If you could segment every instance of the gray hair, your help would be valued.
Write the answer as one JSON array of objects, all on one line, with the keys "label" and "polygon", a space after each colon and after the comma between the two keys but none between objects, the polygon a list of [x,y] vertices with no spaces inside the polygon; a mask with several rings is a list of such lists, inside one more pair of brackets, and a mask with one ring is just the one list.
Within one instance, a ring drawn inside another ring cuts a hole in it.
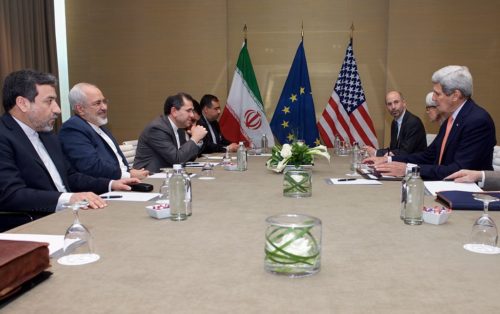
[{"label": "gray hair", "polygon": [[87,97],[84,91],[82,90],[86,87],[90,87],[90,86],[98,88],[94,85],[89,83],[76,83],[72,88],[69,93],[69,97],[68,95],[70,105],[72,110],[74,111],[75,110],[75,106],[78,104],[86,105]]},{"label": "gray hair", "polygon": [[465,98],[469,98],[472,94],[473,86],[473,82],[471,74],[466,66],[451,65],[442,68],[436,71],[432,76],[432,82],[435,84],[440,84],[442,88],[444,93],[449,96],[456,90],[460,91]]},{"label": "gray hair", "polygon": [[433,96],[433,92],[429,92],[426,96],[425,103],[426,101],[426,107],[435,107],[437,106],[435,102],[434,102],[432,98]]}]

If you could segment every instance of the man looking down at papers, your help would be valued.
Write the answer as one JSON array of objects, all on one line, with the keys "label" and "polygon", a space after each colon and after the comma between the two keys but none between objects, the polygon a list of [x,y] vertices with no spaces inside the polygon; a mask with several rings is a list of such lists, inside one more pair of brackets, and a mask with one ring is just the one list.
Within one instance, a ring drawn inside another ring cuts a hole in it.
[{"label": "man looking down at papers", "polygon": [[496,143],[494,123],[489,114],[471,99],[472,91],[472,77],[467,67],[453,65],[442,68],[434,73],[432,77],[433,87],[433,99],[436,103],[439,111],[450,115],[446,122],[442,124],[435,140],[423,152],[400,156],[371,157],[364,160],[365,163],[371,163],[375,165],[375,170],[386,175],[401,176],[405,175],[406,163],[411,163],[419,165],[421,170],[421,175],[424,180],[441,180],[460,169],[487,170],[492,170],[492,162],[493,148]]},{"label": "man looking down at papers", "polygon": [[112,190],[130,190],[129,184],[139,183],[139,179],[124,179],[116,181],[102,178],[96,178],[76,172],[64,157],[57,136],[51,132],[55,122],[61,111],[56,101],[57,97],[55,89],[58,80],[52,75],[31,70],[22,70],[9,74],[5,79],[3,89],[3,104],[5,112],[0,121],[0,190],[0,210],[12,213],[1,217],[0,222],[0,228],[12,227],[27,221],[15,222],[20,217],[20,213],[27,213],[33,220],[62,209],[62,203],[88,200],[90,208],[102,208],[107,204],[97,195]]},{"label": "man looking down at papers", "polygon": [[476,183],[485,190],[490,191],[496,190],[500,190],[500,171],[486,171],[464,170],[460,170],[445,178],[447,180],[453,180],[456,182],[465,182]]}]

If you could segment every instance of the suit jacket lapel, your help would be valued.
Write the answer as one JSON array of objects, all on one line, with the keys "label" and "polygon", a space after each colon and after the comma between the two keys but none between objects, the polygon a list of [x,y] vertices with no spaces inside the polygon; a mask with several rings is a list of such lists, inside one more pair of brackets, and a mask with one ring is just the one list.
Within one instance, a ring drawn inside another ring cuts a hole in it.
[{"label": "suit jacket lapel", "polygon": [[[453,123],[452,127],[448,136],[447,142],[445,144],[445,148],[444,148],[442,160],[445,160],[445,156],[448,149],[449,143],[453,143],[463,124],[464,117],[466,117],[469,113],[472,108],[472,103],[470,99],[468,99],[463,106],[457,116]],[[443,123],[444,128],[446,129],[446,123]]]},{"label": "suit jacket lapel", "polygon": [[[114,138],[108,129],[104,127],[101,127],[101,130],[108,135],[108,136],[112,141],[118,153],[122,159],[123,163],[128,167],[129,167],[128,163],[119,146]],[[105,146],[110,149],[113,156],[114,156],[114,153],[107,143],[101,136],[97,134],[104,142]]]},{"label": "suit jacket lapel", "polygon": [[[453,125],[447,140],[448,143],[454,140],[454,139],[457,135],[459,133],[458,131],[462,126],[464,118],[465,117],[467,116],[472,108],[472,104],[470,98],[464,105],[453,122]],[[446,146],[445,149],[446,151]]]},{"label": "suit jacket lapel", "polygon": [[62,153],[60,153],[60,146],[59,142],[55,140],[55,136],[50,132],[39,132],[39,136],[47,151],[52,161],[57,169],[65,187],[69,192],[69,186],[66,174],[66,162]]},{"label": "suit jacket lapel", "polygon": [[30,140],[19,125],[10,114],[5,114],[2,119],[4,120],[6,126],[11,129],[20,142],[31,155],[34,156],[34,160],[47,171],[46,167],[41,159],[38,154]]}]

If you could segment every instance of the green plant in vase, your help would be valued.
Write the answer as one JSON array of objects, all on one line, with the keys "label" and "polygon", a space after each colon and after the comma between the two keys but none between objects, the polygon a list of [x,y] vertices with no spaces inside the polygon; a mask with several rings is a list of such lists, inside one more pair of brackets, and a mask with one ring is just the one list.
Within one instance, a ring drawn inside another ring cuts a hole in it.
[{"label": "green plant in vase", "polygon": [[330,162],[330,156],[325,145],[321,145],[311,148],[302,142],[293,142],[292,144],[276,145],[272,148],[272,154],[266,164],[267,168],[279,173],[283,171],[287,165],[293,165],[298,168],[303,165],[312,165],[314,160],[314,156],[321,156],[327,158]]}]

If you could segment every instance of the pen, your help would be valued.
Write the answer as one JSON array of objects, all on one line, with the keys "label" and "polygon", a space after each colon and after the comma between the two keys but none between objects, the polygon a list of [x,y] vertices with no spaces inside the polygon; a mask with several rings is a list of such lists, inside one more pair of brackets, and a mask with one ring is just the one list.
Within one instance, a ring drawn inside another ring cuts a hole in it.
[{"label": "pen", "polygon": [[110,195],[108,196],[104,196],[101,198],[106,199],[115,199],[122,198],[122,195]]},{"label": "pen", "polygon": [[343,179],[338,179],[338,182],[354,181],[357,179],[354,178],[347,178]]}]

